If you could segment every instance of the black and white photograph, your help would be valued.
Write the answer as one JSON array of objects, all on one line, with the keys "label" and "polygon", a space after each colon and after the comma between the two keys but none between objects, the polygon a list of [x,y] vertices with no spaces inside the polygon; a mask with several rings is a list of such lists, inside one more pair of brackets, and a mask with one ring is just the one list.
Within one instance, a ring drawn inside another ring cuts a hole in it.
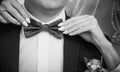
[{"label": "black and white photograph", "polygon": [[0,72],[120,72],[120,0],[0,0]]}]

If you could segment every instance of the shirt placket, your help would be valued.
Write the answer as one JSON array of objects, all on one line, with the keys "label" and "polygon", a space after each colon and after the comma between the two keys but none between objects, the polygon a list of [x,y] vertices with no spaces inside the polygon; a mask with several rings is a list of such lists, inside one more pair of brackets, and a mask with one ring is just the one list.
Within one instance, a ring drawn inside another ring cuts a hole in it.
[{"label": "shirt placket", "polygon": [[49,68],[48,70],[48,65],[49,63],[48,62],[49,58],[48,60],[49,56],[49,36],[48,32],[41,32],[40,34],[42,35],[38,35],[38,72],[48,72]]}]

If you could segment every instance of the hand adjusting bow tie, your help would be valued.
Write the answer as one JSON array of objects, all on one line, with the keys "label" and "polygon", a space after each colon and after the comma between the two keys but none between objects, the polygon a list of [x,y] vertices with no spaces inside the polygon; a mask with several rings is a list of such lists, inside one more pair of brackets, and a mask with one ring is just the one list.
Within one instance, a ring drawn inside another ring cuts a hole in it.
[{"label": "hand adjusting bow tie", "polygon": [[57,25],[62,22],[62,19],[60,19],[54,22],[49,24],[50,25],[46,24],[42,25],[41,23],[36,21],[32,19],[31,18],[31,22],[28,27],[24,27],[24,33],[26,38],[27,38],[31,37],[37,34],[42,31],[46,31],[53,35],[55,37],[59,39],[61,39],[63,36],[62,32],[58,30],[59,26]]}]

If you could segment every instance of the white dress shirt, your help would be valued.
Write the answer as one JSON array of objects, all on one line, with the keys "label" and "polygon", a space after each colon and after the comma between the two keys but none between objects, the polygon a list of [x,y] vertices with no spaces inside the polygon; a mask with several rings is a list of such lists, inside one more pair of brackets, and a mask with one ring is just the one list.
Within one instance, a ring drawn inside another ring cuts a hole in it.
[{"label": "white dress shirt", "polygon": [[[23,28],[22,29],[20,35],[20,49],[19,64],[19,72],[63,72],[63,49],[64,39],[62,38],[63,39],[58,39],[56,38],[52,35],[47,32],[45,32],[43,31],[38,34],[34,36],[29,38],[25,38]],[[31,18],[35,19],[37,21],[42,23],[43,24],[48,24],[59,19],[63,19],[64,22],[65,18],[65,14],[64,9],[57,17],[53,19],[46,23],[42,22],[33,16],[28,12]]]}]

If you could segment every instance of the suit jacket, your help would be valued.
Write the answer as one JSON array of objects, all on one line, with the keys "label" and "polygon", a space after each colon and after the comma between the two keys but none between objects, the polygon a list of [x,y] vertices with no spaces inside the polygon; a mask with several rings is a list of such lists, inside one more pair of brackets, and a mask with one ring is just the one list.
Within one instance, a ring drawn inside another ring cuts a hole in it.
[{"label": "suit jacket", "polygon": [[[66,72],[83,72],[87,69],[86,65],[84,61],[84,57],[87,57],[91,59],[95,58],[100,59],[101,57],[101,55],[97,48],[93,44],[89,43],[84,40],[79,36],[78,35],[74,36],[72,36],[64,35],[64,58],[63,71]],[[21,26],[17,26],[12,24],[4,24],[0,23],[0,71],[3,72],[18,72],[19,68],[19,48],[20,34]]]}]

